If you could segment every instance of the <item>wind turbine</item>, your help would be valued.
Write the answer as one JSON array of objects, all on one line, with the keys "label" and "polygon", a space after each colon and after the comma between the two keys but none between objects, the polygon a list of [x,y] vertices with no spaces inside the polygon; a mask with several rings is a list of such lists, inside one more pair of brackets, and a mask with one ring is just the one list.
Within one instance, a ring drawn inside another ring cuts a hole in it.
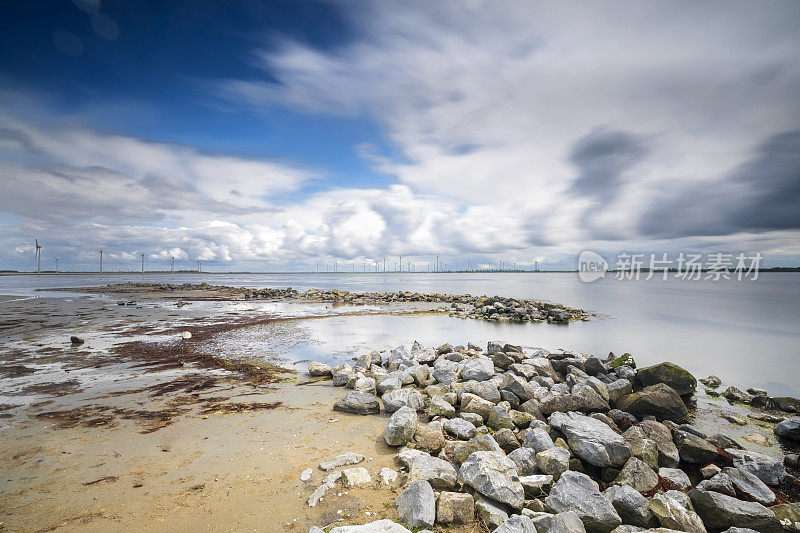
[{"label": "wind turbine", "polygon": [[35,241],[35,256],[37,263],[37,273],[38,275],[41,271],[41,251],[42,247],[41,246],[38,242],[38,238],[36,238]]}]

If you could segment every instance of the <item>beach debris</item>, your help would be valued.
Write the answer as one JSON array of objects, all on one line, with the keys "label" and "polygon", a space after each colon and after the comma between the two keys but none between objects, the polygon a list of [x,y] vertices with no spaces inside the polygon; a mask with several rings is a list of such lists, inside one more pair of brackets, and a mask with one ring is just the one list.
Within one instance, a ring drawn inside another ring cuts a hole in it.
[{"label": "beach debris", "polygon": [[323,498],[328,491],[334,487],[336,482],[342,477],[343,474],[340,470],[329,474],[324,478],[322,483],[310,496],[307,501],[308,507],[315,507]]},{"label": "beach debris", "polygon": [[747,421],[742,418],[729,413],[723,413],[719,416],[724,419],[734,424],[743,426],[747,425]]},{"label": "beach debris", "polygon": [[81,338],[76,336],[71,336],[70,339],[71,344],[73,345],[77,345],[84,344],[85,341]]},{"label": "beach debris", "polygon": [[398,477],[398,473],[397,471],[387,467],[383,467],[379,472],[378,476],[382,485],[390,485],[396,481]]},{"label": "beach debris", "polygon": [[355,467],[346,469],[342,470],[342,475],[345,485],[349,487],[353,487],[371,482],[372,480],[370,475],[366,468],[362,467]]},{"label": "beach debris", "polygon": [[319,468],[324,471],[329,471],[339,467],[353,465],[362,462],[365,458],[363,455],[348,451],[332,458],[319,464]]},{"label": "beach debris", "polygon": [[310,481],[311,478],[313,473],[313,469],[312,468],[308,468],[304,470],[301,473],[299,477],[300,481],[305,482],[303,483]]},{"label": "beach debris", "polygon": [[188,331],[185,331],[181,333],[181,336],[182,338],[187,340],[192,338],[192,333]]}]

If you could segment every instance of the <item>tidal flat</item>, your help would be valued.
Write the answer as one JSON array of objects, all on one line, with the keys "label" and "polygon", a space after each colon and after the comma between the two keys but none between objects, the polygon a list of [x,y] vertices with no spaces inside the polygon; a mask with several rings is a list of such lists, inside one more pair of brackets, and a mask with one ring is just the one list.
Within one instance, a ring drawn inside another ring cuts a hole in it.
[{"label": "tidal flat", "polygon": [[[464,361],[490,354],[487,335],[497,335],[498,329],[484,329],[487,323],[508,328],[580,328],[591,313],[550,304],[506,318],[495,309],[484,317],[474,299],[332,296],[329,290],[304,299],[283,291],[272,293],[205,286],[173,287],[142,284],[91,289],[4,300],[0,334],[0,422],[2,428],[0,498],[1,528],[11,531],[206,530],[229,531],[307,531],[313,526],[367,523],[384,518],[401,522],[394,501],[404,488],[407,472],[397,460],[398,447],[388,445],[384,434],[390,413],[364,416],[331,409],[345,394],[324,376],[311,377],[307,372],[312,360],[335,369],[375,351],[386,364],[365,372],[379,384],[391,368],[390,358],[399,341],[418,338],[435,353]],[[775,438],[773,420],[797,415],[726,400],[725,385],[718,390],[699,386],[691,399],[688,420],[704,435],[724,434],[747,449],[775,457],[794,452],[793,443]],[[338,482],[314,508],[306,502],[327,475],[317,465],[345,452],[360,454],[372,481],[349,487]],[[434,531],[486,531],[485,523],[478,514],[465,524],[432,525]],[[450,351],[440,351],[454,331],[476,332]],[[378,477],[383,468],[398,472],[398,479],[384,484]],[[435,426],[438,415],[430,416],[428,399],[420,419]],[[793,501],[793,493],[780,488],[782,500]],[[564,314],[548,321],[550,308]],[[313,471],[305,482],[299,478],[308,467]]]}]

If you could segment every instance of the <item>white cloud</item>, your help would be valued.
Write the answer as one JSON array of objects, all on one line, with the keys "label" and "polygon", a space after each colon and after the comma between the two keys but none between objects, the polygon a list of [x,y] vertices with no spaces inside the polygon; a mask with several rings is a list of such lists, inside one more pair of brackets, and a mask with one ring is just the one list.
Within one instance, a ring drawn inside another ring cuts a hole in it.
[{"label": "white cloud", "polygon": [[[800,33],[797,28],[800,4],[778,0],[769,5],[745,2],[604,3],[507,1],[499,2],[413,2],[341,3],[353,26],[353,41],[324,51],[290,40],[275,48],[254,50],[255,62],[265,70],[264,78],[221,81],[225,96],[258,109],[280,107],[335,116],[365,116],[379,124],[397,157],[363,144],[353,148],[377,170],[396,178],[397,184],[386,188],[344,188],[312,193],[306,186],[323,175],[318,171],[278,162],[204,152],[195,148],[99,132],[77,126],[35,127],[23,117],[0,116],[0,211],[15,218],[0,222],[0,248],[31,254],[26,241],[36,233],[72,255],[94,261],[94,250],[114,242],[113,257],[126,262],[143,252],[152,260],[261,261],[300,266],[320,260],[358,260],[400,255],[424,258],[442,254],[452,261],[491,264],[499,260],[569,265],[580,251],[724,249],[759,250],[785,255],[800,254],[798,231],[723,234],[659,240],[642,235],[641,222],[666,191],[722,182],[772,134],[800,127]],[[276,207],[274,196],[295,191],[293,202]],[[616,141],[629,143],[617,153]]]},{"label": "white cloud", "polygon": [[[160,207],[177,209],[182,202],[184,209],[226,212],[271,208],[270,196],[296,190],[309,180],[321,177],[319,172],[267,161],[220,154],[206,154],[194,147],[148,141],[133,137],[102,133],[79,127],[42,129],[8,116],[0,115],[0,147],[10,151],[18,159],[40,162],[40,165],[3,169],[5,182],[38,181],[66,200],[80,191],[83,199],[118,201],[116,196],[133,194],[129,202],[147,210]],[[28,172],[28,177],[18,177],[17,172]]]},{"label": "white cloud", "polygon": [[342,4],[356,27],[353,42],[330,50],[317,50],[304,43],[286,42],[277,49],[261,49],[256,56],[271,80],[228,80],[221,85],[233,99],[250,101],[255,106],[288,105],[307,112],[337,114],[368,114],[380,123],[405,160],[395,162],[369,151],[365,158],[415,190],[451,196],[475,206],[490,205],[536,218],[546,229],[586,240],[591,232],[575,223],[585,211],[599,209],[567,192],[579,172],[567,157],[577,141],[602,126],[652,140],[647,157],[623,175],[613,202],[592,218],[603,232],[628,239],[657,188],[719,179],[771,134],[800,126],[800,62],[800,35],[794,22],[800,14],[797,2],[774,2],[769,9],[750,2],[603,3],[506,1],[475,3],[449,2],[383,2],[372,4]]}]

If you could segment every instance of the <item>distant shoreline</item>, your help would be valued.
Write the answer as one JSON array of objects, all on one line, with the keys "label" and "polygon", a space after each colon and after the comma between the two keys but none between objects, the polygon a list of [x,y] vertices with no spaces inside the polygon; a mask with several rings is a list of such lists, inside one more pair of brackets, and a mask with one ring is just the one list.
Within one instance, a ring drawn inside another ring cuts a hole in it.
[{"label": "distant shoreline", "polygon": [[[403,274],[492,274],[496,273],[509,274],[542,274],[565,273],[577,273],[578,270],[453,270],[433,272],[425,271],[388,271],[382,272],[366,271],[347,271],[329,272],[301,271],[230,271],[226,272],[216,271],[167,271],[147,270],[143,271],[108,271],[104,272],[90,271],[68,271],[64,272],[44,271],[40,273],[23,271],[0,271],[0,276],[35,275],[49,276],[66,275],[98,275],[102,276],[111,275],[210,275],[306,275],[310,274],[329,275],[370,275]],[[800,272],[800,267],[773,267],[760,269],[758,273],[775,272]],[[648,273],[650,269],[642,268],[639,273]],[[677,269],[668,269],[668,273],[678,273]],[[608,270],[607,273],[616,273],[618,270]],[[710,270],[704,269],[699,272],[710,272]],[[658,269],[658,273],[662,275],[663,271]]]}]

